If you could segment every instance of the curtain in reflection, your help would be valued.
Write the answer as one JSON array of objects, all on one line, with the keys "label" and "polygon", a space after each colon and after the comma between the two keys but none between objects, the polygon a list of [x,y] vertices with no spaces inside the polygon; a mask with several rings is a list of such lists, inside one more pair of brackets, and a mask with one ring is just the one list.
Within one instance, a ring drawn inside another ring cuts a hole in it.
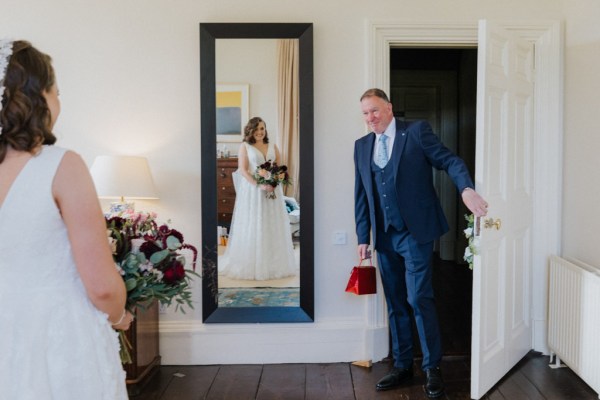
[{"label": "curtain in reflection", "polygon": [[297,39],[282,39],[278,41],[278,118],[279,122],[278,131],[278,142],[283,162],[288,166],[292,184],[286,188],[285,195],[299,199],[299,162],[299,77],[298,72],[299,48]]}]

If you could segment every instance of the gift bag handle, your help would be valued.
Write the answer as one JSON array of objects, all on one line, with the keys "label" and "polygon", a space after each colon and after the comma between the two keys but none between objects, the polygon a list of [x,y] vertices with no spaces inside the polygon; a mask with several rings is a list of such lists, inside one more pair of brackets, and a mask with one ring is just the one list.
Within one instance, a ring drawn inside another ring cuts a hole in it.
[{"label": "gift bag handle", "polygon": [[366,257],[368,258],[364,258],[360,260],[358,267],[363,267],[362,263],[364,262],[362,261],[369,260],[369,264],[365,266],[373,266],[372,262],[371,261],[371,257]]}]

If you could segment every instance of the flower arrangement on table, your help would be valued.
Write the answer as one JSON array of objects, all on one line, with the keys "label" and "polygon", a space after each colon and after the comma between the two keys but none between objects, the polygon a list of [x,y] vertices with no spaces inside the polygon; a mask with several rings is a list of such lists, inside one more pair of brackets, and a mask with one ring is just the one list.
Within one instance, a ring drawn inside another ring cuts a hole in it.
[{"label": "flower arrangement on table", "polygon": [[[185,243],[181,233],[165,224],[158,225],[156,221],[157,213],[137,213],[130,210],[106,216],[107,233],[116,266],[125,283],[127,294],[126,308],[134,314],[138,307],[144,309],[156,300],[161,304],[170,305],[173,301],[176,303],[175,310],[185,313],[184,306],[193,308],[190,283],[193,276],[200,276],[194,272],[198,253],[195,247]],[[131,347],[123,331],[118,331],[121,344],[121,359],[123,363],[132,363],[129,351]],[[182,250],[190,250],[193,256],[192,269],[185,269],[185,257]]]},{"label": "flower arrangement on table", "polygon": [[467,221],[467,227],[464,231],[465,236],[468,241],[468,245],[465,249],[465,252],[463,258],[469,265],[469,267],[472,271],[473,267],[473,262],[474,256],[479,254],[479,238],[475,234],[475,216],[472,214],[469,215],[465,214],[465,218]]},{"label": "flower arrangement on table", "polygon": [[[281,184],[288,185],[286,184],[291,184],[288,173],[288,169],[286,165],[279,165],[275,162],[269,160],[257,167],[254,176],[254,177],[258,184],[264,184],[272,186],[274,188]],[[274,191],[266,193],[266,198],[275,199],[276,195]]]}]

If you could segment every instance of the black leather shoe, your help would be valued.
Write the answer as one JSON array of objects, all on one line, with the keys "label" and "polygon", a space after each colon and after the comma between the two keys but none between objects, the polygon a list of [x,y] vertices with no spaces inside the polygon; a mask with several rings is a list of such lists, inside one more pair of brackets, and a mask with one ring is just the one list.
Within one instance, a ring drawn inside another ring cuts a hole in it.
[{"label": "black leather shoe", "polygon": [[426,395],[430,398],[438,398],[444,394],[444,383],[441,375],[441,371],[439,367],[438,367],[425,370],[426,376],[426,382],[424,388]]},{"label": "black leather shoe", "polygon": [[411,368],[403,369],[394,367],[393,369],[376,384],[376,390],[381,391],[388,390],[394,388],[407,381],[413,377],[413,369]]}]

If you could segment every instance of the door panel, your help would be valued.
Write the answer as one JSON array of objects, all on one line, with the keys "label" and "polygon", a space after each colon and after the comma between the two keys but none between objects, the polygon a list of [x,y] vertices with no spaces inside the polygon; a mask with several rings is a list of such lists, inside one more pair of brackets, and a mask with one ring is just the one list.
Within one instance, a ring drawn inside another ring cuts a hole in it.
[{"label": "door panel", "polygon": [[473,303],[473,324],[471,397],[479,399],[515,365],[531,348],[530,290],[531,262],[531,233],[533,209],[532,189],[533,45],[523,40],[519,40],[488,21],[481,21],[479,26],[477,116],[476,184],[478,190],[490,204],[488,218],[493,222],[500,219],[500,225],[490,225],[487,229],[484,220],[479,221],[480,254],[474,258]]}]

